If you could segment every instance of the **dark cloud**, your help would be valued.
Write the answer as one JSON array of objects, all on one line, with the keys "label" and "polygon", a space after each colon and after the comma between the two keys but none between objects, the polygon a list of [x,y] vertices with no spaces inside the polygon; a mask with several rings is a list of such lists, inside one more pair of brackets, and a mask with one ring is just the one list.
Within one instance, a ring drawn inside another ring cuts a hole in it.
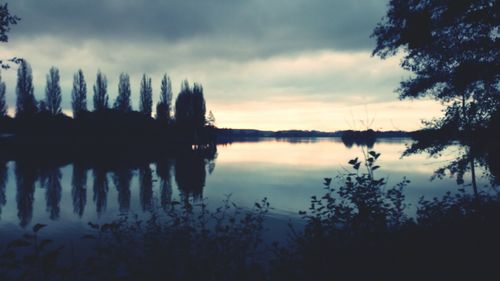
[{"label": "dark cloud", "polygon": [[197,40],[219,42],[219,48],[228,52],[221,54],[215,50],[210,50],[218,56],[227,55],[236,57],[265,56],[288,52],[300,52],[306,50],[325,49],[348,50],[368,50],[373,48],[373,43],[369,36],[374,26],[384,13],[386,1],[382,0],[201,0],[87,0],[83,1],[69,0],[16,0],[9,3],[13,12],[23,19],[12,35],[22,37],[49,36],[66,38],[76,44],[90,39],[99,40],[115,40],[124,42],[151,41],[163,41],[170,43]]}]

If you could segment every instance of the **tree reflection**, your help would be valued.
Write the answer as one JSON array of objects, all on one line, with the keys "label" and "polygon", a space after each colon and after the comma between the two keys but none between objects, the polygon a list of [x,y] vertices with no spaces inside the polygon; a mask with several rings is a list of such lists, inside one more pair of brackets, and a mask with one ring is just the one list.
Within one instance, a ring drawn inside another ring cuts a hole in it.
[{"label": "tree reflection", "polygon": [[149,164],[145,164],[140,168],[139,172],[140,190],[140,201],[143,211],[146,211],[151,210],[152,205],[152,201],[153,191],[152,186],[153,182],[152,177],[152,172],[151,168]]},{"label": "tree reflection", "polygon": [[465,175],[470,172],[470,185],[476,198],[478,198],[480,193],[477,181],[478,176],[477,169],[484,169],[490,178],[491,187],[499,184],[498,163],[499,148],[493,143],[491,139],[485,138],[482,140],[472,141],[470,136],[458,141],[449,137],[450,132],[442,130],[430,131],[421,132],[415,136],[416,141],[406,149],[402,156],[406,156],[423,153],[434,157],[439,157],[443,154],[445,150],[453,146],[457,148],[457,156],[446,164],[435,171],[431,179],[438,178],[442,178],[448,175],[455,177],[458,185],[465,185]]},{"label": "tree reflection", "polygon": [[484,159],[485,163],[485,165],[489,167],[490,174],[491,178],[491,185],[496,186],[500,185],[500,160],[499,162],[500,156],[500,149],[496,147],[496,149],[491,151],[485,155]]},{"label": "tree reflection", "polygon": [[113,181],[118,193],[118,197],[119,211],[122,213],[128,213],[130,206],[131,197],[130,186],[133,175],[131,169],[125,166],[120,165],[120,167],[116,168],[113,172]]},{"label": "tree reflection", "polygon": [[78,215],[79,217],[83,216],[86,204],[87,198],[87,169],[81,164],[76,162],[73,164],[72,183],[72,192],[73,210],[74,214]]},{"label": "tree reflection", "polygon": [[94,184],[93,182],[93,193],[94,191],[93,199],[96,206],[96,212],[98,216],[101,216],[104,211],[106,210],[107,202],[108,183],[107,174],[106,170],[101,167],[97,167],[93,169]]},{"label": "tree reflection", "polygon": [[16,197],[18,214],[19,222],[21,227],[26,227],[31,221],[33,214],[34,193],[35,189],[35,184],[37,177],[37,171],[35,166],[31,163],[24,161],[17,161],[15,167],[15,172],[17,189],[17,193]]},{"label": "tree reflection", "polygon": [[61,191],[62,187],[60,182],[62,175],[59,168],[51,166],[41,169],[40,174],[40,180],[41,186],[45,189],[46,209],[50,215],[50,219],[55,220],[59,219],[60,211]]},{"label": "tree reflection", "polygon": [[0,162],[0,217],[2,213],[2,208],[5,206],[6,202],[6,186],[8,178],[8,171],[7,164],[4,162]]},{"label": "tree reflection", "polygon": [[160,179],[160,201],[161,205],[165,210],[172,200],[172,177],[171,172],[173,165],[173,161],[169,159],[163,159],[156,162],[156,171],[157,175]]},{"label": "tree reflection", "polygon": [[[130,212],[132,207],[132,181],[134,177],[134,170],[138,171],[139,204],[142,211],[151,211],[155,204],[153,186],[158,177],[158,202],[167,211],[172,201],[174,178],[183,199],[200,199],[203,194],[207,173],[212,173],[215,168],[215,162],[216,148],[204,148],[182,150],[175,154],[151,159],[131,158],[110,159],[97,162],[92,159],[77,159],[72,163],[71,190],[72,209],[75,217],[82,218],[85,212],[87,201],[88,170],[91,170],[93,198],[96,216],[100,217],[107,211],[109,185],[108,172],[116,188],[118,208],[121,213],[125,214]],[[62,167],[69,163],[60,159],[44,160],[23,158],[14,162],[14,168],[17,192],[16,196],[17,206],[17,214],[20,225],[24,227],[30,224],[34,211],[35,189],[38,181],[44,195],[39,203],[44,206],[51,220],[59,219],[63,210],[62,198],[63,184],[62,180],[63,172]],[[7,202],[6,188],[8,177],[8,163],[0,160],[0,215]]]},{"label": "tree reflection", "polygon": [[358,131],[348,130],[343,132],[341,138],[342,141],[347,148],[351,148],[353,145],[362,146],[366,146],[370,149],[373,148],[377,138],[376,132],[370,129],[368,129],[364,131]]},{"label": "tree reflection", "polygon": [[194,152],[189,154],[182,157],[177,157],[175,164],[175,179],[182,196],[186,199],[193,196],[193,199],[200,199],[203,195],[203,189],[205,185],[206,177],[206,165],[205,158]]},{"label": "tree reflection", "polygon": [[207,161],[207,168],[208,172],[210,175],[214,172],[216,167],[216,162],[214,157],[213,159],[209,159],[205,160]]}]

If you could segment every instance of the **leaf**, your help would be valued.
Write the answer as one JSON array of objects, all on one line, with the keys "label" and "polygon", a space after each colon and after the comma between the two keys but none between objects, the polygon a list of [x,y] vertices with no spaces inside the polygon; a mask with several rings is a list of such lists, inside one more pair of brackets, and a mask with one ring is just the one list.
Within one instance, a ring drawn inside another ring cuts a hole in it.
[{"label": "leaf", "polygon": [[332,180],[332,178],[324,178],[324,185],[330,185],[330,184]]},{"label": "leaf", "polygon": [[37,233],[38,231],[47,226],[48,225],[42,224],[37,224],[33,226],[33,232]]},{"label": "leaf", "polygon": [[358,170],[360,166],[360,163],[359,162],[353,165],[354,170],[355,169]]},{"label": "leaf", "polygon": [[378,159],[381,154],[379,153],[374,152],[376,151],[370,151],[369,154],[376,159]]},{"label": "leaf", "polygon": [[373,166],[372,169],[373,172],[375,170],[381,167],[379,166]]},{"label": "leaf", "polygon": [[353,165],[357,163],[358,161],[358,157],[356,157],[356,158],[349,161],[348,164]]}]

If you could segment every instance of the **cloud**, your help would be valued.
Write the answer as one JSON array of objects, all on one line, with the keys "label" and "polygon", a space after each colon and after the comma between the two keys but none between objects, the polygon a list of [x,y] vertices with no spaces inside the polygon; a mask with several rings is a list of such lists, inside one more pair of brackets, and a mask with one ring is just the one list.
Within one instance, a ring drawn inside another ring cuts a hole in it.
[{"label": "cloud", "polygon": [[[238,103],[246,101],[282,98],[305,98],[311,100],[342,103],[366,103],[396,100],[396,95],[393,91],[397,86],[399,81],[407,74],[398,67],[398,58],[383,60],[371,57],[368,51],[340,52],[332,50],[310,51],[292,55],[279,55],[268,58],[256,58],[244,61],[193,56],[188,50],[197,48],[196,42],[181,42],[166,46],[160,43],[137,43],[125,45],[111,41],[89,41],[77,47],[59,38],[39,38],[31,40],[23,40],[7,45],[6,55],[24,57],[32,64],[37,96],[42,98],[46,73],[52,64],[60,69],[62,87],[65,94],[65,105],[69,106],[69,94],[71,87],[73,73],[80,68],[84,69],[89,85],[94,81],[97,70],[101,70],[108,75],[109,92],[112,98],[116,95],[118,73],[127,72],[131,75],[133,91],[138,91],[139,80],[143,72],[151,75],[155,84],[159,84],[162,75],[167,72],[175,82],[174,91],[184,78],[203,84],[209,101]],[[11,86],[15,85],[15,72],[10,70],[5,79]]]},{"label": "cloud", "polygon": [[67,39],[77,45],[88,40],[116,40],[124,42],[144,42],[159,41],[171,44],[183,41],[219,42],[207,50],[215,56],[223,56],[232,55],[238,59],[260,56],[268,56],[285,52],[299,52],[305,50],[331,48],[338,50],[367,50],[373,48],[373,41],[368,38],[373,28],[385,12],[385,1],[375,0],[230,0],[168,0],[88,0],[84,1],[66,0],[17,0],[10,3],[12,12],[23,18],[11,39],[49,35]]}]

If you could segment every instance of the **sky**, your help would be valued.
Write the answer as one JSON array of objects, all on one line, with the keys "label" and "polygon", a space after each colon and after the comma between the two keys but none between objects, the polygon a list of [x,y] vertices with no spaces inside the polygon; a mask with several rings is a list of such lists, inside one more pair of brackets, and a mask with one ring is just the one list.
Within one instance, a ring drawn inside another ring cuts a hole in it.
[{"label": "sky", "polygon": [[[24,58],[32,65],[36,97],[41,100],[45,94],[46,75],[51,65],[60,68],[64,111],[71,114],[70,98],[73,75],[80,68],[84,71],[90,102],[97,71],[101,70],[108,77],[108,92],[112,104],[117,94],[118,77],[121,72],[127,72],[131,78],[133,107],[138,109],[139,83],[143,73],[152,77],[154,98],[158,100],[161,77],[166,73],[172,78],[174,99],[184,79],[203,84],[208,111],[213,111],[218,127],[263,129],[268,130],[294,129],[331,131],[347,129],[414,130],[422,127],[421,122],[441,115],[441,104],[431,100],[399,100],[396,91],[400,81],[412,75],[399,67],[401,55],[383,60],[370,55],[376,44],[370,36],[375,26],[385,14],[388,0],[84,0],[13,0],[8,2],[11,13],[19,16],[22,20],[10,31],[8,43],[0,44],[0,57],[7,58],[15,56]],[[2,73],[2,79],[7,85],[7,99],[13,114],[15,102],[16,71],[14,67]]]}]

